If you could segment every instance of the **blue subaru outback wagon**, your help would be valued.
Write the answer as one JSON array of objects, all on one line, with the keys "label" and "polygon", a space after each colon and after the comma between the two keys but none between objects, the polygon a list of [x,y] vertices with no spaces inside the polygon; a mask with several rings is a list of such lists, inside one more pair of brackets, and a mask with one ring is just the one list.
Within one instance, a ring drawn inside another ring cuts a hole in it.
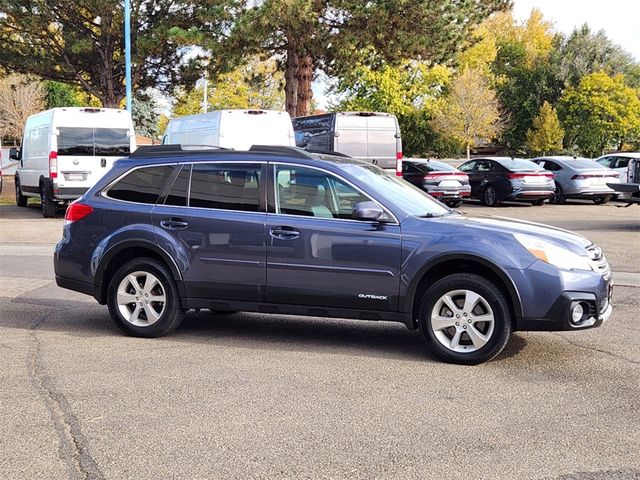
[{"label": "blue subaru outback wagon", "polygon": [[174,145],[139,148],[130,158],[118,161],[110,172],[66,211],[63,238],[54,250],[57,285],[91,295],[107,306],[115,323],[130,336],[157,337],[176,329],[188,309],[209,309],[215,312],[246,311],[403,322],[409,329],[418,329],[434,352],[445,361],[474,365],[495,357],[505,346],[514,330],[580,330],[599,326],[611,316],[612,275],[602,251],[585,238],[567,231],[526,222],[467,217],[451,210],[418,189],[372,165],[351,158],[305,152],[296,148],[254,146],[250,151],[190,150]]}]

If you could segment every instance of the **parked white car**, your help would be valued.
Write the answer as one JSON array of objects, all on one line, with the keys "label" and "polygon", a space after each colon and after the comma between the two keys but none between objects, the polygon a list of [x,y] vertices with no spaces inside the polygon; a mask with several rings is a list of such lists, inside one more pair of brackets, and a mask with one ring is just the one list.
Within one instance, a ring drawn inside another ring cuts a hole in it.
[{"label": "parked white car", "polygon": [[41,201],[43,217],[54,217],[57,204],[64,204],[80,197],[102,177],[111,167],[114,161],[130,154],[136,147],[136,139],[130,112],[124,110],[100,108],[65,107],[52,109],[30,116],[26,121],[21,150],[11,148],[10,158],[20,161],[15,174],[16,202],[17,206],[26,206],[28,197],[39,197]]},{"label": "parked white car", "polygon": [[170,120],[162,144],[179,144],[186,147],[216,147],[240,150],[249,150],[252,145],[296,146],[291,118],[287,112],[255,109],[251,110],[235,110],[218,110],[202,114],[179,117]]},{"label": "parked white car", "polygon": [[596,159],[597,162],[605,167],[613,169],[620,173],[620,182],[630,182],[629,175],[629,164],[632,159],[636,159],[640,162],[640,152],[623,152],[619,153],[614,153],[602,156]]}]

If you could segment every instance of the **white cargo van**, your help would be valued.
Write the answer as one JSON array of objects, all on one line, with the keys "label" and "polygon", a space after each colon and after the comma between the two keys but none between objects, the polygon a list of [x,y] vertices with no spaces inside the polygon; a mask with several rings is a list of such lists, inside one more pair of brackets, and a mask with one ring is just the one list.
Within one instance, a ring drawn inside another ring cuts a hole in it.
[{"label": "white cargo van", "polygon": [[255,110],[219,110],[202,114],[179,117],[170,120],[162,144],[179,144],[185,146],[210,146],[240,150],[248,150],[253,145],[266,145],[295,146],[294,134],[290,116],[286,111]]},{"label": "white cargo van", "polygon": [[372,163],[388,170],[394,170],[398,176],[402,176],[402,147],[400,130],[396,117],[388,113],[374,112],[338,112],[326,114],[292,118],[295,133],[297,146],[312,151],[322,151],[337,152]]},{"label": "white cargo van", "polygon": [[40,197],[42,206],[42,212],[45,217],[54,217],[57,204],[62,204],[80,197],[108,171],[115,160],[127,156],[136,148],[135,135],[130,112],[116,109],[69,107],[51,109],[29,117],[26,122],[21,150],[11,149],[11,158],[20,161],[15,176],[17,206],[26,206],[28,197]]}]

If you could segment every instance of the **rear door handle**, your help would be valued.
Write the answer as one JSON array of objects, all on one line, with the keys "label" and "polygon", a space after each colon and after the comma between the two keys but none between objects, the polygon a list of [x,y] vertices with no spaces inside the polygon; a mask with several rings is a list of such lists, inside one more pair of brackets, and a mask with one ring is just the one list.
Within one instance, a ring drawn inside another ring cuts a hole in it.
[{"label": "rear door handle", "polygon": [[270,235],[275,238],[283,240],[289,240],[298,238],[300,236],[300,232],[291,227],[283,226],[276,227],[270,227]]},{"label": "rear door handle", "polygon": [[189,223],[180,218],[174,217],[169,218],[161,220],[160,225],[164,228],[170,230],[179,230],[186,229],[189,225]]}]

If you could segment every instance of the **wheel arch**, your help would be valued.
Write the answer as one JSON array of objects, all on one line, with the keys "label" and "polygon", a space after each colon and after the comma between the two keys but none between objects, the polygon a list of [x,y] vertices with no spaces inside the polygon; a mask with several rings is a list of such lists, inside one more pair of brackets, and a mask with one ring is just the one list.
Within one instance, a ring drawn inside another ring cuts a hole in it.
[{"label": "wheel arch", "polygon": [[153,258],[161,262],[169,269],[176,284],[181,297],[185,296],[182,274],[175,261],[164,249],[150,242],[142,240],[129,240],[117,244],[108,249],[100,260],[96,269],[95,278],[95,286],[96,298],[101,305],[106,303],[108,285],[112,276],[121,265],[134,258],[147,257]]},{"label": "wheel arch", "polygon": [[505,293],[509,302],[513,317],[514,327],[516,319],[522,317],[522,305],[520,296],[514,283],[505,270],[487,259],[474,255],[458,253],[442,255],[430,261],[419,270],[409,285],[404,300],[404,312],[410,315],[410,328],[417,329],[417,317],[419,309],[419,303],[423,294],[432,283],[452,273],[474,273],[480,275],[497,284]]}]

